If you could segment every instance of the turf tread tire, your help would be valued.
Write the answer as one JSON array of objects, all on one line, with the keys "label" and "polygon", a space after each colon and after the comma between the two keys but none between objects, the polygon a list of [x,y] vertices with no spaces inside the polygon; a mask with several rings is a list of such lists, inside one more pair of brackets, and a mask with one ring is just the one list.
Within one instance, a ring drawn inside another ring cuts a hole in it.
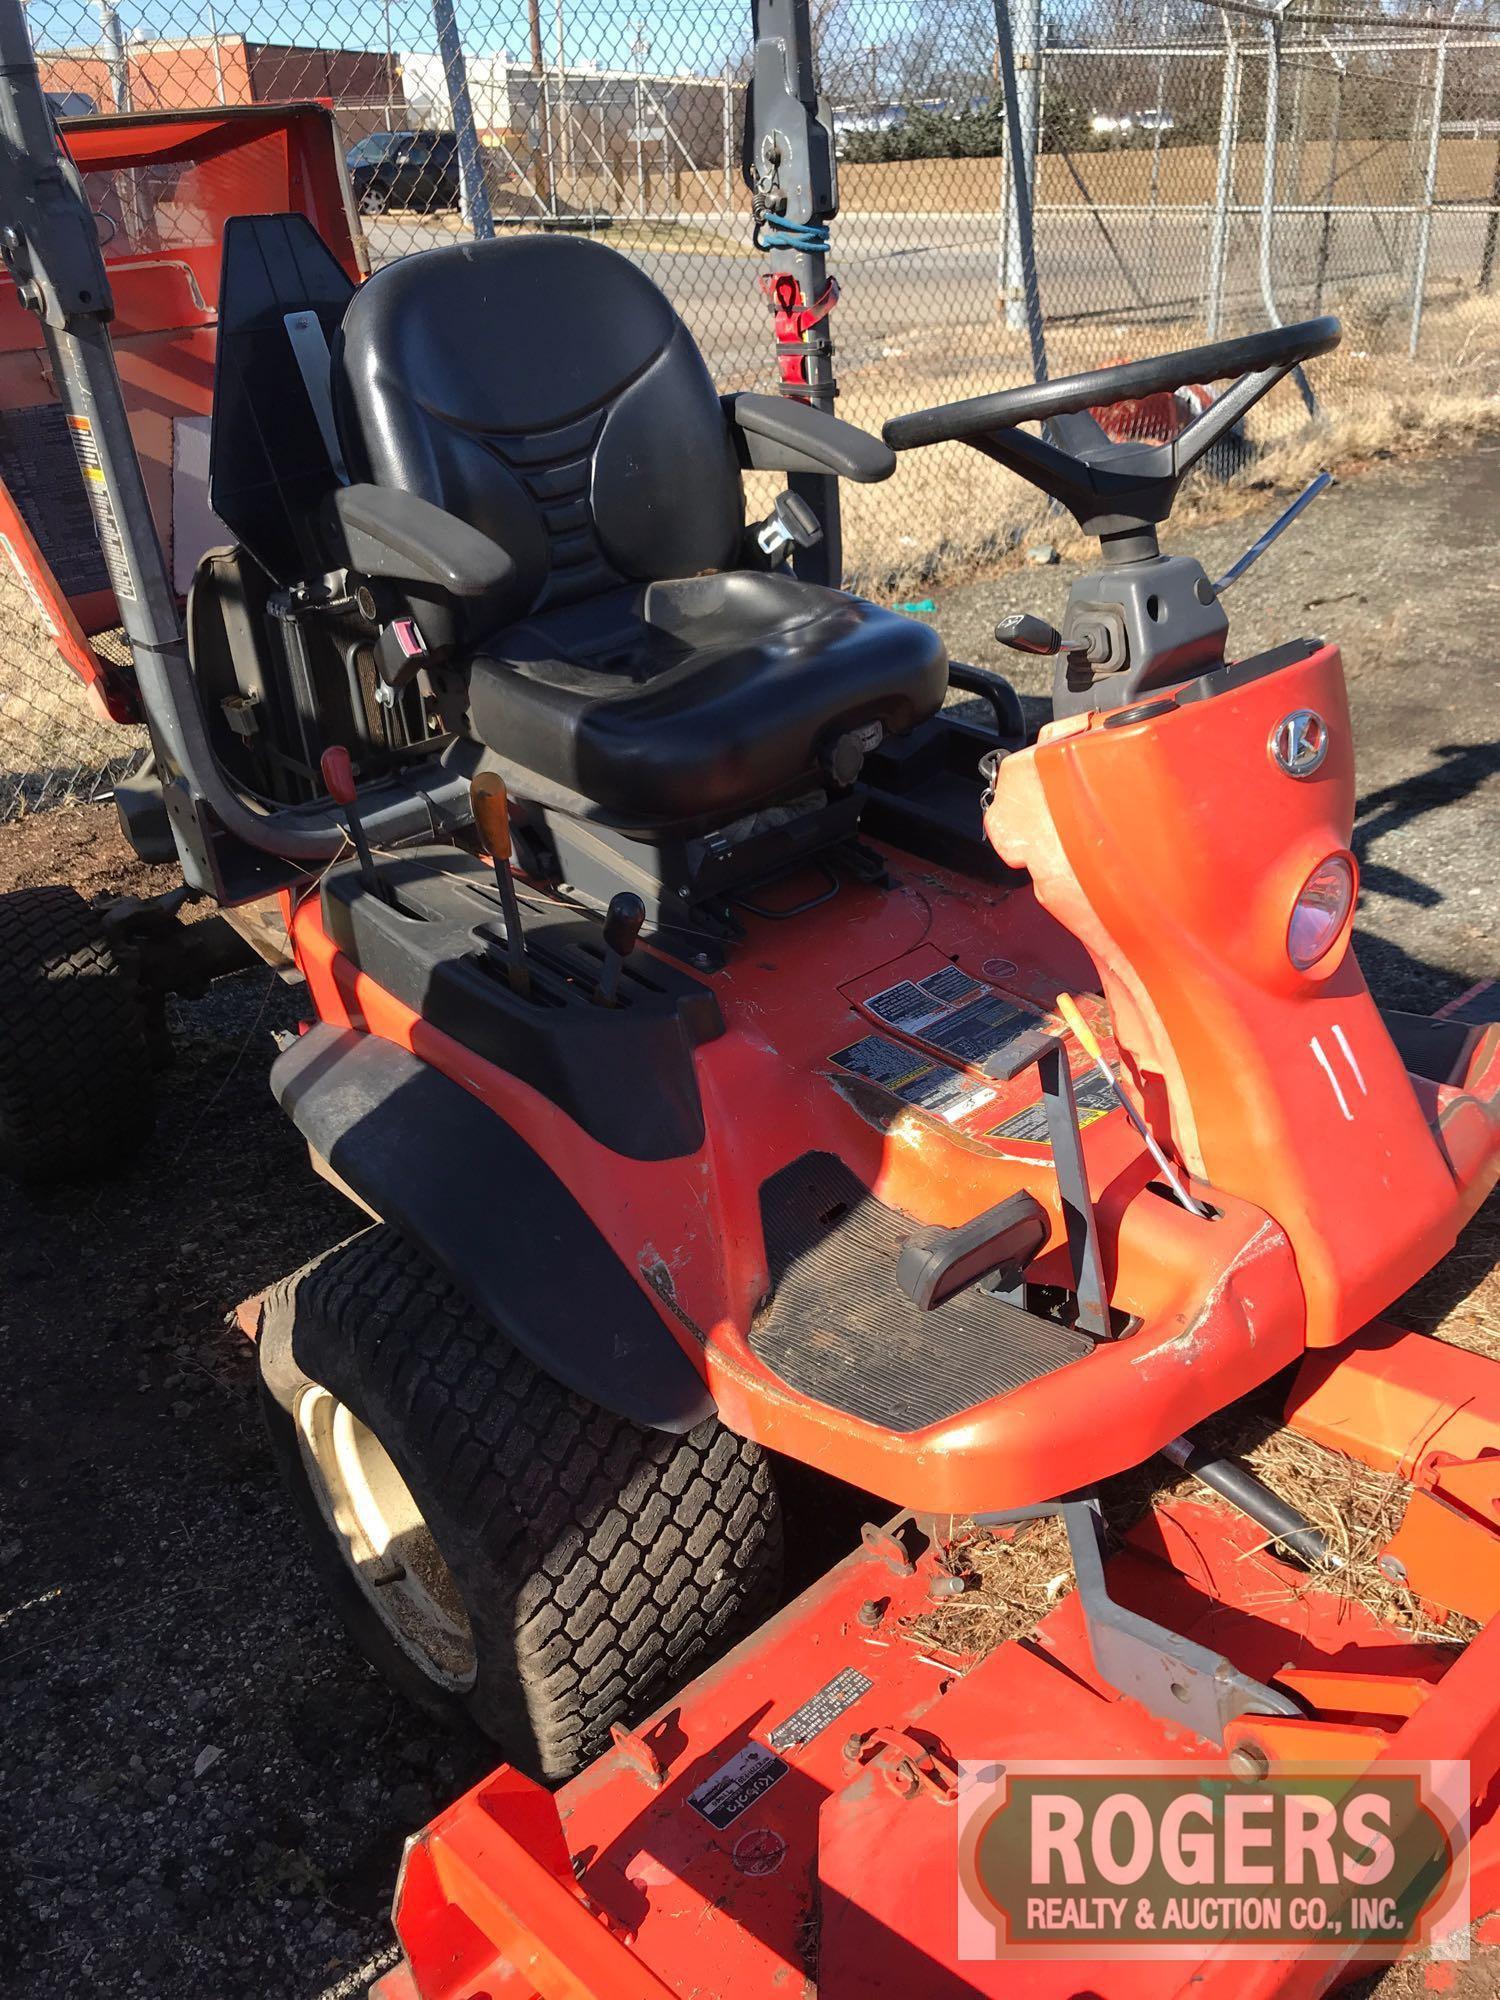
[{"label": "turf tread tire", "polygon": [[127,1164],[149,1136],[155,1116],[154,1074],[146,1021],[132,972],[112,951],[95,910],[69,885],[45,885],[0,894],[0,1168],[28,1186],[109,1173]]},{"label": "turf tread tire", "polygon": [[[682,1437],[644,1429],[565,1389],[507,1343],[421,1252],[381,1225],[334,1248],[269,1293],[261,1327],[261,1399],[273,1447],[312,1537],[313,1561],[358,1644],[384,1673],[428,1711],[475,1724],[524,1769],[550,1780],[569,1776],[609,1746],[611,1724],[635,1721],[776,1607],[781,1586],[782,1524],[766,1454],[710,1418]],[[303,1463],[293,1414],[300,1389],[321,1382],[375,1433],[406,1482],[463,1597],[474,1635],[478,1670],[470,1690],[446,1690],[398,1647],[360,1589],[325,1523]],[[685,1513],[680,1496],[701,1487],[701,1500]]]}]

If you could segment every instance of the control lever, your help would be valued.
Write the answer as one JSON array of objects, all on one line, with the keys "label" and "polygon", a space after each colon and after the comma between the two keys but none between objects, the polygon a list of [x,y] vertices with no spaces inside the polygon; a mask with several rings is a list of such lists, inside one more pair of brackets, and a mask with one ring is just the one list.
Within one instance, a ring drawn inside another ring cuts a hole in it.
[{"label": "control lever", "polygon": [[995,640],[1013,650],[1035,656],[1055,655],[1064,649],[1062,634],[1048,622],[1031,614],[1016,612],[1003,617],[994,628]]},{"label": "control lever", "polygon": [[1322,470],[1271,525],[1212,585],[1217,597],[1239,580],[1270,546],[1298,517],[1306,507],[1334,482],[1330,471]]},{"label": "control lever", "polygon": [[1081,636],[1069,641],[1045,620],[1027,613],[1011,613],[995,625],[994,637],[1012,650],[1035,656],[1066,655],[1069,688],[1087,688],[1098,678],[1095,670],[1110,663],[1112,643],[1108,630],[1096,620],[1090,621]]},{"label": "control lever", "polygon": [[610,899],[603,926],[604,960],[599,982],[593,997],[595,1004],[612,1007],[616,1005],[618,984],[625,962],[634,950],[644,924],[646,912],[642,899],[632,892],[621,891]]},{"label": "control lever", "polygon": [[471,782],[470,797],[472,815],[482,841],[490,856],[504,915],[509,982],[514,992],[523,997],[530,992],[531,981],[517,895],[510,867],[512,844],[507,792],[503,779],[493,771],[480,771]]},{"label": "control lever", "polygon": [[357,788],[349,751],[343,745],[331,745],[321,754],[320,773],[326,791],[343,810],[348,831],[356,853],[363,882],[368,891],[383,900],[389,900],[379,877],[357,802]]},{"label": "control lever", "polygon": [[812,548],[823,539],[823,530],[812,508],[799,496],[789,491],[783,491],[776,498],[772,515],[756,529],[756,544],[767,557],[776,560],[793,544],[802,549]]}]

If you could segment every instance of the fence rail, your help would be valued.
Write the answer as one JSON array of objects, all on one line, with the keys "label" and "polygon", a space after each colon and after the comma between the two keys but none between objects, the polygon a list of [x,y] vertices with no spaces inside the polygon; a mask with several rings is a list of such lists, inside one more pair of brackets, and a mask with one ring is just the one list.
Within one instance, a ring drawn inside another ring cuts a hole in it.
[{"label": "fence rail", "polygon": [[[1350,336],[1313,374],[1318,417],[1370,437],[1477,410],[1491,394],[1500,352],[1495,266],[1500,219],[1500,0],[1483,0],[1450,25],[1358,1],[1297,0],[1278,13],[1241,0],[1013,0],[1004,16],[988,0],[814,0],[822,80],[839,140],[841,209],[832,233],[840,410],[857,423],[1026,377],[1042,347],[1054,372],[1327,310],[1344,315]],[[63,115],[322,97],[335,106],[373,265],[461,237],[535,225],[593,230],[648,270],[675,301],[726,388],[769,383],[772,333],[739,165],[751,31],[748,5],[596,0],[474,0],[456,17],[450,0],[251,0],[31,0],[28,15],[47,85]],[[846,569],[871,589],[993,553],[1017,531],[1018,490],[949,450],[906,460],[894,482],[852,495],[845,521]],[[131,745],[126,733],[91,722],[75,684],[17,603],[0,644],[0,818],[106,787]],[[1265,405],[1245,451],[1272,449],[1307,425],[1307,405],[1289,385]],[[1018,113],[1031,143],[1019,168],[1004,155],[1002,29],[1014,43]],[[1034,230],[1037,310],[1027,313],[1021,210]]]}]

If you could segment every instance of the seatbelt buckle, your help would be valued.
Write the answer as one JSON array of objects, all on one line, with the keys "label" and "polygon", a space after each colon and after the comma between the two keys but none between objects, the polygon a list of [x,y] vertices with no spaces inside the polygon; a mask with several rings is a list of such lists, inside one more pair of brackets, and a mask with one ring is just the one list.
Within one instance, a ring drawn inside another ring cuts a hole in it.
[{"label": "seatbelt buckle", "polygon": [[392,705],[398,692],[406,686],[428,662],[429,647],[413,617],[405,615],[393,619],[379,632],[373,651],[377,679],[376,697],[384,706]]}]

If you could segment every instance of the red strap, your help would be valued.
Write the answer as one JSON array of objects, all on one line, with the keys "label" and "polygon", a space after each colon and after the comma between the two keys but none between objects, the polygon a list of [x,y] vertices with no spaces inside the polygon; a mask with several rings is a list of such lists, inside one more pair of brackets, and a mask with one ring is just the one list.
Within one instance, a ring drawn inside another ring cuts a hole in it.
[{"label": "red strap", "polygon": [[760,287],[772,306],[781,382],[790,388],[807,385],[807,337],[810,330],[830,314],[839,297],[838,281],[830,279],[817,302],[811,306],[805,305],[800,285],[790,273],[778,272],[760,276]]}]

